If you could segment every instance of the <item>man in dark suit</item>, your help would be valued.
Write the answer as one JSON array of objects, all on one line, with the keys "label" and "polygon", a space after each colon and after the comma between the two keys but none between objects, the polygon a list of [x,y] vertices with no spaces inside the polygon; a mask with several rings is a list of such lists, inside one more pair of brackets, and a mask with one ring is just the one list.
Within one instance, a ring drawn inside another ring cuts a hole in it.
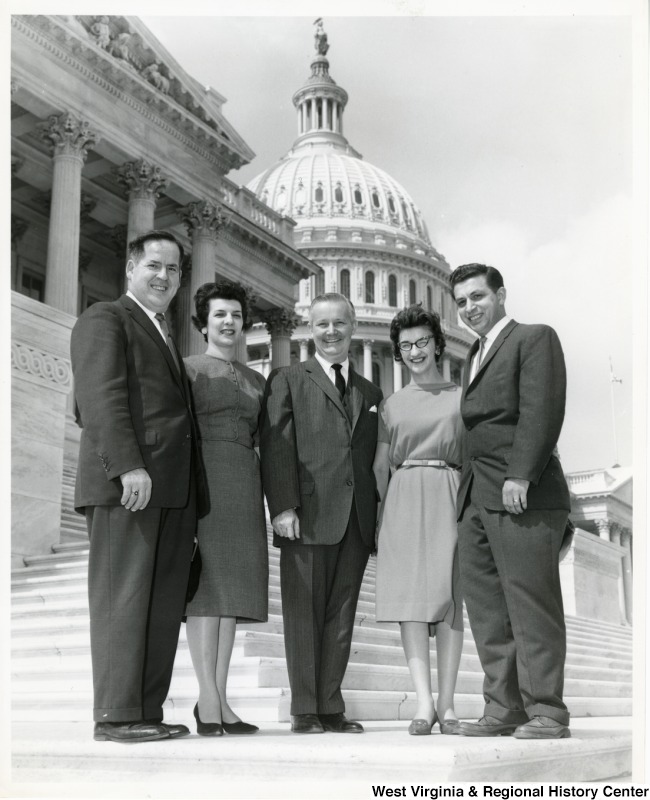
[{"label": "man in dark suit", "polygon": [[522,325],[507,317],[505,307],[506,292],[500,272],[479,263],[458,267],[449,278],[461,319],[480,336],[468,352],[461,409],[465,430],[464,462],[458,497],[460,570],[469,619],[484,673],[484,716],[476,723],[462,722],[459,733],[470,736],[513,735],[518,738],[569,738],[569,713],[563,700],[566,635],[559,571],[559,553],[570,507],[569,493],[556,450],[565,410],[566,376],[562,347],[554,330],[546,325]]},{"label": "man in dark suit", "polygon": [[380,389],[354,372],[347,355],[356,325],[354,306],[342,295],[331,293],[315,297],[308,316],[316,351],[315,358],[273,372],[268,379],[262,416],[260,447],[263,482],[274,530],[274,544],[281,548],[281,589],[286,656],[291,690],[292,731],[297,733],[364,732],[360,723],[345,718],[341,686],[348,661],[357,602],[365,567],[374,545],[377,502],[376,485],[372,467],[377,437],[377,408],[382,396]]},{"label": "man in dark suit", "polygon": [[193,545],[198,495],[196,441],[188,385],[182,361],[171,339],[164,314],[180,285],[182,248],[173,235],[163,231],[152,231],[130,242],[126,272],[129,291],[116,301],[95,303],[80,316],[71,334],[71,354],[78,419],[82,429],[75,497],[76,510],[86,515],[90,544],[88,582],[96,741],[142,742],[189,734],[185,726],[163,724],[162,706],[168,692],[183,611]]}]

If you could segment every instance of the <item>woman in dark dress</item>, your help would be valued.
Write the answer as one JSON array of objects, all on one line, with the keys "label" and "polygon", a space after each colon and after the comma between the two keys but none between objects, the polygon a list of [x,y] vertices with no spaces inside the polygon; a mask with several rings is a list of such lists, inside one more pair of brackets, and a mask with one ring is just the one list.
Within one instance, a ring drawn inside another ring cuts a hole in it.
[{"label": "woman in dark dress", "polygon": [[247,299],[245,290],[239,283],[224,282],[202,284],[195,297],[196,316],[192,320],[207,342],[205,355],[186,357],[185,365],[191,384],[195,411],[201,438],[201,447],[210,498],[210,512],[198,522],[198,539],[202,565],[198,588],[186,608],[188,645],[199,684],[199,699],[194,710],[199,735],[210,735],[254,733],[258,728],[241,721],[228,704],[226,693],[227,675],[238,621],[265,622],[268,615],[268,547],[258,455],[256,451],[258,422],[265,382],[264,376],[233,359],[247,319]]}]

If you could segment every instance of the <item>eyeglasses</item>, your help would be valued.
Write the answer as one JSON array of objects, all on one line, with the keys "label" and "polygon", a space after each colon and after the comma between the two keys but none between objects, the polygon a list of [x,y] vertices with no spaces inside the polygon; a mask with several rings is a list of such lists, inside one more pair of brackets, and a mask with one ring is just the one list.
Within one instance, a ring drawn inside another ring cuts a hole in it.
[{"label": "eyeglasses", "polygon": [[435,336],[431,335],[430,336],[421,338],[412,343],[407,341],[398,343],[398,346],[401,351],[407,352],[411,350],[414,344],[419,350],[425,348],[428,343]]}]

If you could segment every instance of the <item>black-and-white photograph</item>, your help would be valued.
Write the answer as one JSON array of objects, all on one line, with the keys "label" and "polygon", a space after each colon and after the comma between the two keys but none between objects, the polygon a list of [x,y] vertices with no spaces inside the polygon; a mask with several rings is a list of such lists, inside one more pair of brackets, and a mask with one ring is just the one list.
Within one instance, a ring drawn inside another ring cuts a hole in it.
[{"label": "black-and-white photograph", "polygon": [[15,2],[5,18],[10,31],[11,403],[10,629],[4,639],[8,685],[0,793],[8,797],[464,797],[471,787],[509,787],[506,798],[582,784],[591,800],[646,782],[645,541],[647,398],[648,5],[644,0],[453,3],[442,0],[262,4],[246,1],[173,7],[92,5],[81,14],[46,13]]}]

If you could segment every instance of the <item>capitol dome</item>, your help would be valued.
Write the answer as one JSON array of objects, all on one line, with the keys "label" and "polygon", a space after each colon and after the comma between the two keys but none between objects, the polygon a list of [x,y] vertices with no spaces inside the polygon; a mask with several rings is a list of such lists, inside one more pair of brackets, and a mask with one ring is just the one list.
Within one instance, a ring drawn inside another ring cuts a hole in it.
[{"label": "capitol dome", "polygon": [[[383,170],[365,161],[343,135],[343,114],[349,96],[329,75],[328,39],[319,20],[315,36],[316,54],[311,63],[311,75],[293,97],[298,119],[298,137],[284,157],[250,181],[247,186],[266,205],[295,221],[294,246],[323,269],[320,275],[301,281],[295,309],[265,324],[270,332],[276,324],[291,332],[291,358],[305,360],[313,351],[308,324],[308,311],[313,297],[324,292],[339,292],[349,298],[355,306],[358,324],[349,357],[363,375],[378,384],[386,396],[401,387],[406,376],[401,365],[394,362],[389,335],[390,322],[399,308],[419,302],[426,308],[439,312],[448,342],[442,366],[444,376],[460,382],[463,360],[472,336],[458,326],[455,308],[448,291],[449,264],[432,245],[423,216],[406,190]],[[247,337],[251,365],[266,373],[268,366],[268,332],[258,325]]]},{"label": "capitol dome", "polygon": [[277,211],[292,217],[299,223],[306,219],[316,226],[344,225],[344,220],[351,220],[362,229],[398,232],[415,244],[418,240],[423,251],[431,246],[426,226],[420,212],[405,189],[384,171],[364,160],[348,146],[343,148],[336,141],[308,142],[301,137],[289,153],[278,163],[254,179],[248,186],[264,202]]}]

